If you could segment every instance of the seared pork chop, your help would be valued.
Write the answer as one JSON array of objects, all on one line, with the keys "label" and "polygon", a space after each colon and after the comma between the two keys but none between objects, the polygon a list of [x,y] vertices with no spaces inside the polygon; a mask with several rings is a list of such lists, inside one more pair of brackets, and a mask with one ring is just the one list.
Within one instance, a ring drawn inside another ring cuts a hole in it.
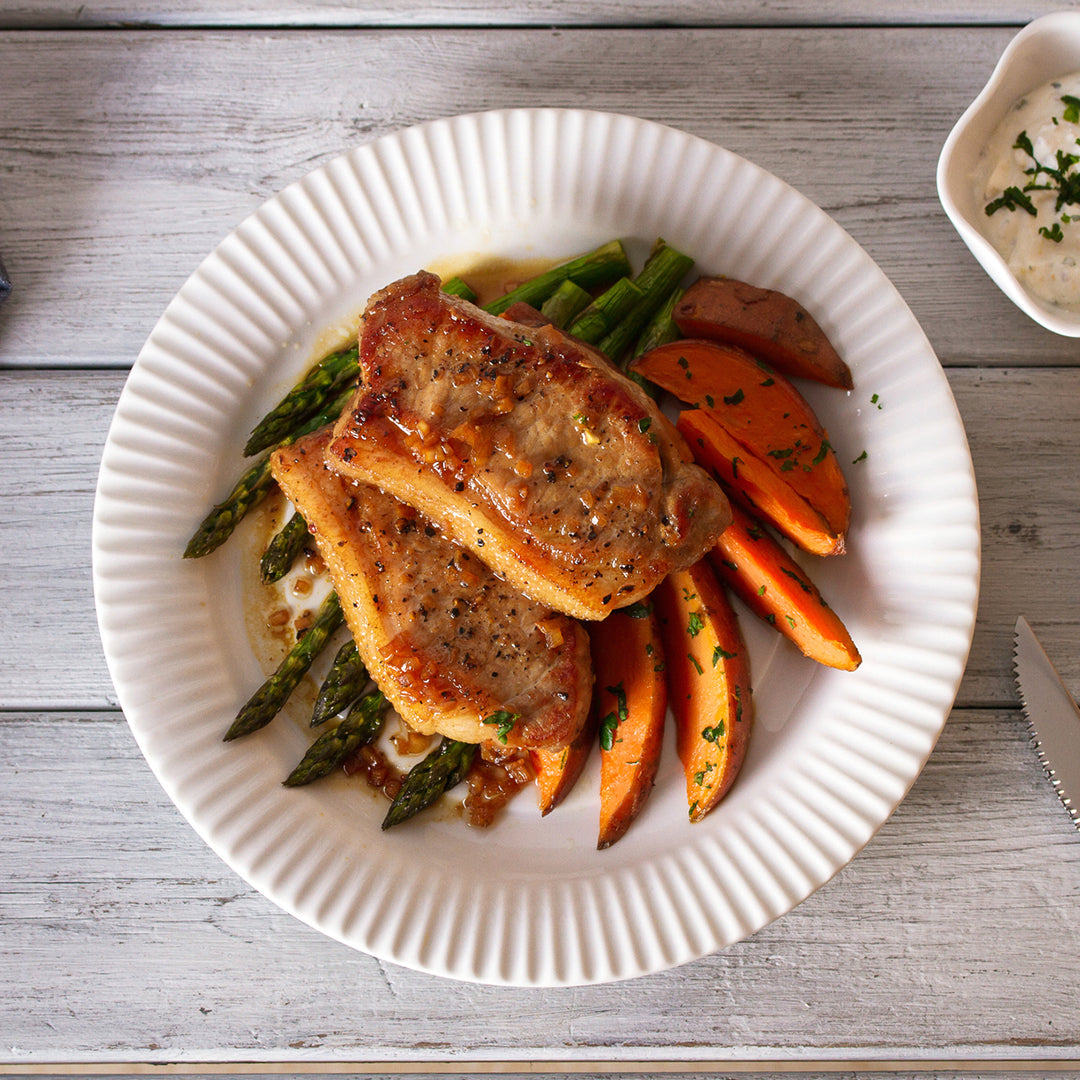
[{"label": "seared pork chop", "polygon": [[360,386],[337,424],[327,458],[334,470],[378,486],[414,506],[521,590],[552,608],[580,618],[596,619],[646,596],[671,570],[692,564],[713,546],[730,521],[730,509],[718,485],[692,461],[685,443],[649,396],[593,350],[551,326],[528,326],[488,314],[468,302],[441,292],[439,278],[424,271],[393,284],[371,297],[359,331]]},{"label": "seared pork chop", "polygon": [[373,487],[347,479],[325,466],[325,452],[331,434],[327,428],[273,454],[272,473],[307,522],[326,564],[360,654],[379,687],[409,725],[426,734],[439,733],[464,742],[506,741],[508,745],[537,747],[569,743],[582,726],[590,706],[592,675],[587,634],[579,623],[520,595],[465,549],[446,540],[438,528],[409,507]]}]

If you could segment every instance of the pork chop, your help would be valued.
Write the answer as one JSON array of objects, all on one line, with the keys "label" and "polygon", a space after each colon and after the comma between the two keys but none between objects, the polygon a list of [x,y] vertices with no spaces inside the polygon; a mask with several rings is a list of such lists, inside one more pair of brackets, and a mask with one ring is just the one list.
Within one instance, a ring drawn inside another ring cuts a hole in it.
[{"label": "pork chop", "polygon": [[597,352],[551,326],[528,326],[491,315],[464,300],[443,294],[438,277],[421,271],[373,295],[362,318],[359,335],[360,385],[337,425],[327,458],[334,470],[378,486],[421,511],[520,590],[556,610],[584,619],[601,619],[615,609],[645,597],[671,570],[692,564],[713,546],[730,521],[730,508],[717,483],[693,462],[685,443],[649,395],[615,369]]},{"label": "pork chop", "polygon": [[276,452],[271,459],[274,477],[305,519],[327,566],[360,655],[379,687],[410,726],[426,734],[439,733],[464,742],[505,741],[508,746],[547,747],[568,743],[582,727],[590,706],[592,675],[587,634],[579,623],[520,595],[465,549],[445,539],[440,529],[412,509],[372,486],[347,479],[328,468],[324,457],[331,430],[325,429]]}]

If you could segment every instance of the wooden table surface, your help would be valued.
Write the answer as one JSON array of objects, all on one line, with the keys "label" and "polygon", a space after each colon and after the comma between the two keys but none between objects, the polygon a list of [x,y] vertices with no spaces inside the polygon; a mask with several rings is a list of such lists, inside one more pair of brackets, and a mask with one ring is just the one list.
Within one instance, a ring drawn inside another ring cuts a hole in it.
[{"label": "wooden table surface", "polygon": [[[941,143],[1021,24],[1059,5],[988,0],[820,0],[798,5],[775,0],[551,0],[221,2],[10,0],[0,6],[0,252],[15,289],[0,311],[0,621],[7,652],[0,674],[0,1073],[127,1073],[149,1065],[166,1074],[467,1073],[905,1074],[1080,1074],[1080,839],[1043,775],[1017,705],[1009,654],[1016,615],[1027,614],[1074,694],[1080,690],[1080,485],[1073,446],[1080,421],[1080,345],[1030,323],[983,274],[942,214],[933,175]],[[127,729],[100,651],[90,581],[90,523],[99,456],[126,373],[162,309],[196,265],[243,217],[283,186],[351,147],[420,121],[494,106],[581,106],[657,119],[725,146],[789,181],[850,232],[900,289],[944,365],[968,434],[979,486],[983,549],[982,595],[970,661],[945,732],[913,790],[871,843],[827,885],[792,912],[737,946],[672,971],[607,986],[531,991],[460,984],[389,965],[335,943],[287,916],[233,874],[198,838],[161,791]]]}]

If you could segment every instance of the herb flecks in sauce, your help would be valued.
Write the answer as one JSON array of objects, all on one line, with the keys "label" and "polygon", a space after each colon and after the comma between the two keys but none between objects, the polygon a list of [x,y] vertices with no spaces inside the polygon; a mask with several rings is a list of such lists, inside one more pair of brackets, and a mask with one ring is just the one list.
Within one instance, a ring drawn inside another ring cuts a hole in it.
[{"label": "herb flecks in sauce", "polygon": [[1018,278],[1037,297],[1056,305],[1080,312],[1080,228],[1076,225],[1080,204],[1080,71],[1051,81],[1019,100],[988,142],[974,176],[977,197],[985,212],[984,233]]}]

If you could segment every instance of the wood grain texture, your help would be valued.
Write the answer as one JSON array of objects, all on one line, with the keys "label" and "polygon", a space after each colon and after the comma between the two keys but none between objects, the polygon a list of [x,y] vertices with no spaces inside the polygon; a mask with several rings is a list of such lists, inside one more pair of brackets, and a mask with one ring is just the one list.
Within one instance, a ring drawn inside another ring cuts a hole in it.
[{"label": "wood grain texture", "polygon": [[[1075,694],[1080,694],[1076,553],[1080,546],[1080,491],[1070,461],[1080,415],[1080,353],[1015,310],[978,268],[938,207],[933,173],[941,143],[1020,24],[1069,2],[821,0],[811,7],[789,0],[596,0],[345,3],[341,0],[112,1],[15,0],[0,7],[0,252],[16,287],[0,311],[0,629],[9,647],[0,675],[0,1074],[167,1068],[172,1075],[308,1075],[319,1066],[368,1074],[640,1075],[683,1068],[686,1075],[873,1075],[873,1062],[911,1061],[908,1075],[971,1076],[1067,1075],[1080,1080],[1080,904],[1080,842],[1044,777],[1015,701],[1010,671],[1011,626],[1025,612]],[[679,970],[611,986],[541,991],[464,986],[388,965],[334,943],[285,915],[233,874],[186,824],[158,786],[119,713],[98,640],[90,579],[90,526],[98,461],[125,374],[165,305],[205,254],[249,212],[289,182],[351,147],[416,122],[485,108],[533,105],[586,107],[641,115],[695,133],[754,160],[815,200],[867,249],[902,292],[944,363],[971,443],[982,514],[983,584],[976,634],[957,706],[912,792],[862,853],[811,899],[745,942]]]},{"label": "wood grain texture", "polygon": [[309,1080],[313,1077],[377,1077],[387,1080],[391,1077],[408,1076],[411,1080],[496,1075],[512,1080],[552,1080],[567,1076],[589,1080],[639,1080],[643,1077],[677,1076],[682,1080],[716,1080],[717,1076],[747,1078],[751,1080],[815,1080],[826,1075],[832,1080],[984,1080],[1029,1080],[1033,1075],[1052,1076],[1057,1080],[1076,1080],[1080,1075],[1070,1064],[1058,1061],[1032,1063],[1040,1067],[1037,1075],[1026,1061],[1007,1060],[991,1064],[954,1059],[942,1060],[926,1059],[918,1072],[910,1072],[910,1064],[876,1060],[808,1061],[797,1067],[772,1061],[706,1061],[689,1068],[685,1062],[648,1060],[620,1062],[616,1065],[584,1061],[532,1061],[526,1064],[510,1061],[409,1064],[341,1061],[316,1065],[238,1064],[222,1068],[207,1063],[153,1066],[67,1066],[51,1063],[48,1069],[26,1073],[9,1072],[0,1064],[0,1076],[32,1076],[58,1080],[67,1076],[93,1077],[97,1080],[119,1080],[152,1069],[153,1075],[176,1080],[223,1080],[242,1077],[247,1080]]},{"label": "wood grain texture", "polygon": [[536,105],[592,108],[641,115],[713,140],[774,172],[824,208],[867,249],[902,292],[946,365],[1077,364],[1071,343],[1035,326],[1000,294],[971,257],[941,211],[934,188],[935,159],[949,129],[985,80],[1013,30],[998,28],[753,30],[662,30],[650,33],[648,75],[642,77],[639,33],[629,30],[407,31],[0,33],[0,245],[15,291],[0,312],[0,365],[128,367],[170,298],[207,253],[252,210],[294,179],[351,147],[422,120],[495,107]]},{"label": "wood grain texture", "polygon": [[[5,471],[0,493],[0,546],[5,552],[3,575],[8,599],[0,613],[0,632],[23,643],[19,663],[0,666],[0,707],[106,708],[117,704],[101,653],[92,601],[89,559],[90,523],[98,462],[124,372],[26,371],[0,373],[0,450],[4,451]],[[1080,488],[1061,479],[1061,461],[1080,425],[1080,369],[951,369],[948,376],[969,436],[980,495],[983,554],[982,590],[975,637],[958,704],[1004,706],[1016,702],[1010,664],[1013,625],[1019,613],[1026,613],[1073,691],[1080,696],[1080,657],[1073,645],[1080,637],[1080,619],[1069,569],[1080,546]],[[30,580],[35,588],[17,587]]]},{"label": "wood grain texture", "polygon": [[5,4],[0,14],[1,27],[244,26],[364,27],[369,26],[628,26],[678,25],[683,26],[757,26],[903,24],[1022,24],[1041,14],[1062,9],[1063,3],[1052,0],[1022,3],[1011,0],[952,0],[948,4],[925,0],[887,0],[870,6],[855,0],[822,0],[812,5],[789,0],[672,0],[548,0],[542,4],[534,0],[465,0],[459,3],[436,2],[410,3],[406,0],[349,3],[342,0],[232,0],[226,3],[198,0],[182,5],[144,0],[114,0],[85,4],[70,0],[19,0]]},{"label": "wood grain texture", "polygon": [[[1080,1004],[1072,990],[1080,974],[1074,943],[1080,931],[1080,842],[1044,778],[1017,710],[960,710],[950,719],[936,751],[907,799],[860,856],[809,900],[744,943],[674,971],[611,986],[557,990],[517,990],[456,984],[388,965],[332,942],[283,914],[229,872],[179,817],[160,791],[118,713],[13,713],[1,716],[0,855],[6,878],[0,897],[0,984],[11,989],[0,997],[0,1061],[207,1061],[227,1050],[239,1061],[300,1061],[641,1060],[773,1060],[974,1057],[1068,1057],[1080,1041]],[[57,752],[64,754],[64,783],[57,784]]]}]

